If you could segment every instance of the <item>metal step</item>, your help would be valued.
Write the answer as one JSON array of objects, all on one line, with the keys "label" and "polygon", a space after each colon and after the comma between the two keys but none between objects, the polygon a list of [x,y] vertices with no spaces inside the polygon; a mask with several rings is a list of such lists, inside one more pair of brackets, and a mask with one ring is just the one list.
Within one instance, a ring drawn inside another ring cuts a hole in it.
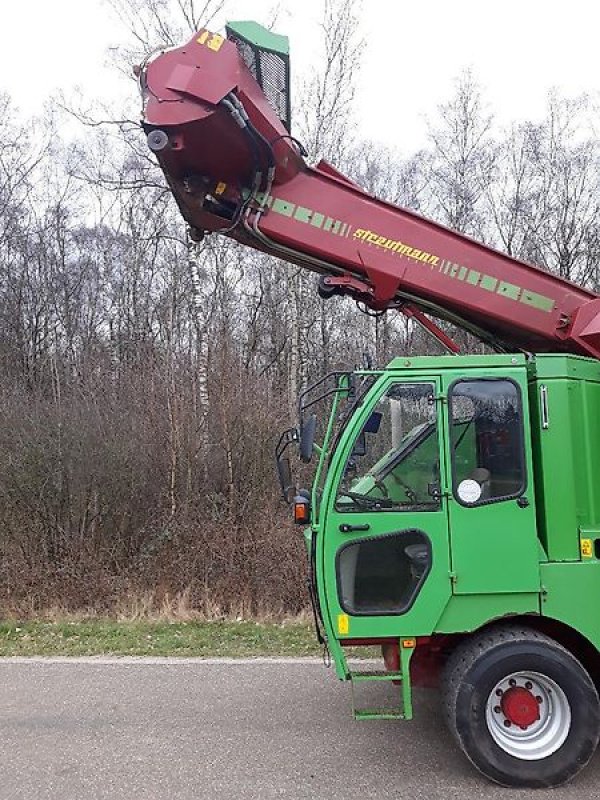
[{"label": "metal step", "polygon": [[350,675],[350,680],[354,682],[365,681],[402,681],[402,672],[398,672],[381,670],[382,671],[373,671],[351,672]]},{"label": "metal step", "polygon": [[400,709],[395,709],[354,709],[353,712],[354,719],[359,721],[370,720],[402,720],[406,719],[404,712]]},{"label": "metal step", "polygon": [[[357,708],[354,687],[355,683],[370,682],[389,682],[394,681],[400,684],[402,683],[402,672],[392,671],[371,671],[351,672],[349,676],[352,686],[352,710],[354,719],[359,721],[366,720],[403,720],[407,717],[402,706],[386,708]],[[400,694],[402,694],[400,685]]]}]

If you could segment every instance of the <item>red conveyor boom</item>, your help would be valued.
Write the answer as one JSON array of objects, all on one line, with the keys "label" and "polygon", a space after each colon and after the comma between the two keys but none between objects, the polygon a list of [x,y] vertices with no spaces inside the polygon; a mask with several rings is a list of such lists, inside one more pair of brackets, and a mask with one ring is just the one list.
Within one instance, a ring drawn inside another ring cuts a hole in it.
[{"label": "red conveyor boom", "polygon": [[597,294],[501,253],[416,214],[370,196],[324,161],[315,168],[307,167],[297,143],[288,134],[233,42],[202,30],[184,47],[164,52],[149,63],[141,77],[145,97],[144,128],[183,215],[195,236],[218,231],[247,245],[321,273],[320,291],[325,294],[348,294],[375,311],[407,305],[491,337],[511,347],[532,351],[561,351],[600,357],[600,298]]}]

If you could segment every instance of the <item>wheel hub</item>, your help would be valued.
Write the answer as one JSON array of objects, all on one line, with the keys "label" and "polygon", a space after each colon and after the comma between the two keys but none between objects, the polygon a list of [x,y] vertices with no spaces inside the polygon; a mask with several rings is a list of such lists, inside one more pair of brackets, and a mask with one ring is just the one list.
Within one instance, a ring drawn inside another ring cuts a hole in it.
[{"label": "wheel hub", "polygon": [[526,729],[540,718],[539,704],[535,697],[530,690],[524,687],[515,686],[509,688],[502,696],[500,705],[505,718],[513,724],[518,725],[521,729]]},{"label": "wheel hub", "polygon": [[568,736],[571,724],[571,710],[566,694],[558,684],[548,676],[535,672],[512,672],[497,683],[490,692],[486,705],[486,720],[489,733],[497,745],[509,755],[524,760],[537,760],[546,758],[560,748]]}]

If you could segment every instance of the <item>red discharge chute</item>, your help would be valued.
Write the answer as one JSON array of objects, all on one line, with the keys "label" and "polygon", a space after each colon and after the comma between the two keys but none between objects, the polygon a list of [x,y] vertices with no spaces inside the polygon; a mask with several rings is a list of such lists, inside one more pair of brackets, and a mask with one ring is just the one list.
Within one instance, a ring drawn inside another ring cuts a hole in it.
[{"label": "red discharge chute", "polygon": [[141,76],[144,99],[144,128],[182,213],[195,237],[218,231],[245,244],[322,274],[321,294],[348,294],[375,311],[402,306],[449,320],[513,347],[535,351],[561,351],[600,356],[600,297],[594,293],[492,249],[409,211],[373,198],[323,161],[315,169],[306,165],[301,151],[256,79],[278,85],[273,63],[283,40],[251,23],[238,23],[255,35],[256,43],[234,37],[235,42],[201,29],[186,46],[161,53],[146,66]]}]

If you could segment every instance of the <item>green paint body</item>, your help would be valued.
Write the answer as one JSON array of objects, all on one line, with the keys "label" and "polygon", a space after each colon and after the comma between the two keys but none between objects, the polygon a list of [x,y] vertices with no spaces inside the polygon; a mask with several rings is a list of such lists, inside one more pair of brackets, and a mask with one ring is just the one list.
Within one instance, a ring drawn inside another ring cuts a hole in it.
[{"label": "green paint body", "polygon": [[[316,587],[328,643],[338,677],[347,680],[354,678],[344,658],[343,640],[381,639],[398,640],[475,631],[494,621],[515,616],[543,616],[567,625],[585,637],[596,649],[600,647],[600,495],[596,481],[600,467],[600,364],[592,359],[563,355],[541,355],[527,359],[522,355],[420,357],[395,360],[375,374],[377,378],[347,422],[332,451],[332,432],[340,398],[337,394],[317,469],[318,486],[313,487],[313,524],[310,532],[316,536]],[[382,396],[393,383],[429,383],[435,387],[436,441],[431,444],[438,449],[441,497],[438,511],[349,509],[335,508],[338,486],[357,435]],[[519,496],[470,507],[459,503],[452,490],[449,394],[456,380],[509,379],[521,392],[526,482]],[[420,529],[430,538],[432,555],[431,568],[411,606],[403,613],[384,615],[351,615],[342,606],[336,568],[339,551],[350,542],[382,536],[403,529]],[[410,718],[411,708],[407,661],[402,663],[405,718]],[[368,532],[341,532],[343,524],[368,525]],[[339,633],[339,615],[347,615],[347,633]],[[591,540],[591,553],[583,554],[581,539]]]},{"label": "green paint body", "polygon": [[236,35],[247,41],[251,42],[258,48],[285,56],[289,56],[289,40],[287,36],[278,34],[253,21],[239,21],[235,22],[228,22],[227,27],[231,31]]}]

